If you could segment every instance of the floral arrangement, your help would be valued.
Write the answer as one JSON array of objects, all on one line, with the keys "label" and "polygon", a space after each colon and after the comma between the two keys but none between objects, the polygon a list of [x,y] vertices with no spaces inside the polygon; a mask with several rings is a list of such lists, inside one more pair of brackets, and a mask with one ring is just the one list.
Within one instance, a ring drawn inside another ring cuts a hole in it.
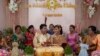
[{"label": "floral arrangement", "polygon": [[17,5],[16,0],[10,0],[9,6],[9,10],[13,13],[15,13],[18,9],[18,3]]},{"label": "floral arrangement", "polygon": [[32,55],[34,51],[33,48],[34,47],[29,46],[25,47],[25,50],[24,51],[26,55]]},{"label": "floral arrangement", "polygon": [[84,4],[88,6],[88,11],[87,9],[88,13],[87,11],[89,18],[92,18],[96,11],[96,6],[99,5],[100,1],[100,0],[84,0]]}]

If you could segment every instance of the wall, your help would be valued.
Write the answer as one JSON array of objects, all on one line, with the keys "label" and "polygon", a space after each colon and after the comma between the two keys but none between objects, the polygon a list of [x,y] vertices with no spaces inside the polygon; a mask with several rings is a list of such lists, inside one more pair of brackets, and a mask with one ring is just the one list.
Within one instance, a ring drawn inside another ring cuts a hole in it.
[{"label": "wall", "polygon": [[[32,24],[33,25],[38,29],[39,29],[39,25],[42,23],[44,23],[45,16],[43,16],[43,13],[50,13],[48,12],[53,13],[62,13],[63,16],[59,17],[47,17],[47,25],[52,24],[50,23],[55,24],[59,24],[63,26],[64,31],[68,31],[69,29],[69,25],[71,24],[75,24],[75,9],[73,8],[58,8],[54,11],[52,11],[46,8],[35,8],[31,7],[33,8],[29,8],[29,15],[28,13],[29,17],[29,21],[28,22],[30,26]],[[34,0],[29,0],[29,4],[34,4]],[[70,2],[75,4],[75,0],[69,0],[67,1],[71,1]]]}]

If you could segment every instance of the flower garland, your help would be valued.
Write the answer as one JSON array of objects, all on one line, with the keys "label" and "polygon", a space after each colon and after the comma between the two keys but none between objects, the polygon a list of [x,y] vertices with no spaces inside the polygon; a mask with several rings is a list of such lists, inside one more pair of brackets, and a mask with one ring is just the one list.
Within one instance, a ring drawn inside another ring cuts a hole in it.
[{"label": "flower garland", "polygon": [[[96,11],[96,7],[98,4],[99,6],[100,0],[84,0],[84,4],[88,6],[88,11],[87,9],[89,18],[92,18]],[[95,4],[96,6],[94,6]]]}]

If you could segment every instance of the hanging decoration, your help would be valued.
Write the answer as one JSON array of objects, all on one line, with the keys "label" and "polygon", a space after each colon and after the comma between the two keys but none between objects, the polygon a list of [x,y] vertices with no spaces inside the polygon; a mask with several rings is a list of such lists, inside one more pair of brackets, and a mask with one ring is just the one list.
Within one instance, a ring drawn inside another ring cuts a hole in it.
[{"label": "hanging decoration", "polygon": [[55,9],[60,5],[58,4],[57,0],[47,0],[47,5],[48,9],[54,10]]},{"label": "hanging decoration", "polygon": [[87,11],[89,18],[92,18],[95,13],[97,10],[96,11],[96,6],[100,4],[100,0],[84,0],[84,4],[87,5],[88,9],[87,7],[88,11],[87,9],[88,13]]},{"label": "hanging decoration", "polygon": [[16,0],[10,0],[9,6],[9,10],[13,13],[15,13],[18,9],[18,3],[17,5]]},{"label": "hanging decoration", "polygon": [[10,0],[9,4],[8,7],[9,5],[9,9],[12,13],[16,13],[14,12],[18,11],[18,6],[21,1],[22,0]]},{"label": "hanging decoration", "polygon": [[91,6],[89,6],[88,9],[89,18],[93,18],[92,17],[95,13],[96,10],[95,7]]}]

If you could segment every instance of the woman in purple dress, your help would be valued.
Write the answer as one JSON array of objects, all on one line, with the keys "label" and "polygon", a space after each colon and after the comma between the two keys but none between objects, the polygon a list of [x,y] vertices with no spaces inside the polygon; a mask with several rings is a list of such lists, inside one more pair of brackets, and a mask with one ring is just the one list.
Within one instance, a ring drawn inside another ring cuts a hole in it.
[{"label": "woman in purple dress", "polygon": [[69,29],[70,31],[70,32],[67,36],[67,42],[71,47],[73,51],[73,55],[75,56],[77,54],[78,48],[79,36],[77,32],[76,34],[75,27],[74,25],[70,25]]}]

